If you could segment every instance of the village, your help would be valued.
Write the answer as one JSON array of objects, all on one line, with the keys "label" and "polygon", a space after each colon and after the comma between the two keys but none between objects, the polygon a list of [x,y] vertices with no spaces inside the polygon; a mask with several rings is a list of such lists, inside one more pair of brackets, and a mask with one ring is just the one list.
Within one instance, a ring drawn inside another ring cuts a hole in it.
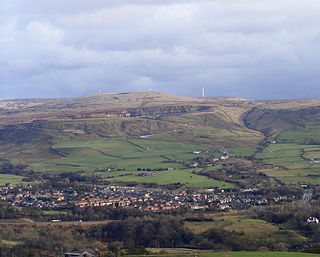
[{"label": "village", "polygon": [[280,196],[269,198],[254,191],[254,189],[247,189],[242,192],[233,192],[230,190],[206,189],[184,190],[164,190],[157,188],[125,187],[121,186],[94,186],[93,190],[89,192],[81,192],[74,191],[71,187],[67,190],[61,191],[49,189],[45,190],[35,191],[32,185],[22,186],[13,186],[9,184],[5,186],[0,187],[0,199],[14,206],[25,207],[35,207],[45,209],[53,209],[73,206],[84,207],[95,207],[118,208],[137,209],[145,211],[157,212],[185,208],[193,210],[197,210],[214,209],[218,210],[237,209],[247,209],[252,206],[263,205],[280,202],[291,201],[295,200],[295,195]]}]

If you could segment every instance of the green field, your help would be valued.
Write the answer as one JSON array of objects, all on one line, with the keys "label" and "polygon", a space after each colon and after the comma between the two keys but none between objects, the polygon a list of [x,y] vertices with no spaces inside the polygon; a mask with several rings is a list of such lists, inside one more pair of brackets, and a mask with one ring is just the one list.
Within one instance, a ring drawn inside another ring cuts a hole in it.
[{"label": "green field", "polygon": [[263,237],[267,234],[273,233],[279,230],[277,227],[263,220],[255,219],[251,219],[246,217],[238,216],[223,216],[223,218],[217,218],[213,220],[215,221],[209,222],[185,222],[186,226],[192,230],[193,232],[198,234],[203,232],[211,228],[220,227],[224,228],[225,230],[230,231],[243,232],[245,236],[249,236],[249,238]]},{"label": "green field", "polygon": [[65,214],[66,212],[59,211],[55,210],[45,210],[42,212],[46,215],[54,215]]},{"label": "green field", "polygon": [[245,147],[230,147],[228,148],[232,156],[248,156],[254,154],[256,152],[257,146],[253,145],[248,145]]},{"label": "green field", "polygon": [[[178,142],[172,142],[155,140],[137,139],[130,140],[100,140],[78,141],[67,141],[53,145],[52,149],[62,157],[31,164],[32,168],[38,171],[53,171],[58,172],[83,170],[88,172],[92,172],[96,169],[103,169],[111,167],[117,169],[135,170],[139,169],[184,168],[183,162],[187,163],[191,163],[194,157],[211,155],[220,156],[221,154],[205,153],[217,149],[213,146]],[[201,151],[201,154],[194,154],[193,151]]]},{"label": "green field", "polygon": [[264,163],[272,164],[274,168],[263,171],[269,176],[275,177],[286,183],[290,183],[294,184],[298,183],[315,184],[320,184],[320,163],[317,162],[320,160],[320,145],[316,144],[308,144],[311,143],[317,143],[320,138],[320,131],[318,127],[308,127],[303,129],[287,131],[280,134],[276,144],[270,144],[265,148],[264,148],[262,153],[257,153],[254,157],[263,159]]},{"label": "green field", "polygon": [[[195,157],[208,157],[206,156],[218,157],[222,156],[217,147],[205,144],[198,144],[145,139],[129,139],[125,140],[111,139],[101,139],[97,140],[82,140],[66,141],[55,144],[51,146],[51,151],[61,157],[55,158],[49,158],[35,162],[31,162],[30,166],[34,171],[51,172],[68,172],[83,171],[87,174],[94,173],[103,177],[107,180],[117,182],[155,183],[161,185],[179,183],[187,187],[205,187],[232,188],[235,186],[229,183],[208,178],[208,177],[195,174],[191,174],[192,170],[185,167],[193,163]],[[143,171],[154,172],[151,176],[139,176]],[[157,173],[153,170],[166,170]]]},{"label": "green field", "polygon": [[247,155],[247,153],[252,153],[256,149],[257,145],[260,140],[258,132],[252,131],[246,131],[226,129],[207,127],[203,127],[192,129],[187,127],[182,130],[163,133],[158,133],[153,135],[152,138],[157,139],[164,139],[172,141],[187,142],[194,142],[206,144],[211,144],[213,143],[219,145],[226,145],[230,147],[234,147],[235,150],[234,155],[242,154]]},{"label": "green field", "polygon": [[257,219],[253,219],[249,217],[243,216],[231,216],[225,215],[221,217],[214,217],[214,221],[196,222],[185,222],[185,226],[192,230],[194,233],[199,234],[204,232],[212,228],[222,228],[230,232],[236,232],[242,234],[241,238],[245,240],[249,240],[254,244],[258,244],[262,242],[265,244],[276,244],[280,242],[292,244],[297,243],[302,243],[306,241],[306,238],[291,230],[282,231],[276,226],[263,220]]},{"label": "green field", "polygon": [[210,257],[214,257],[218,256],[221,257],[306,257],[319,256],[319,254],[298,253],[292,252],[220,252],[218,253],[214,253],[200,254],[197,256]]},{"label": "green field", "polygon": [[127,182],[150,183],[154,183],[162,185],[169,184],[179,183],[188,187],[195,187],[208,188],[215,187],[227,189],[228,188],[234,188],[234,185],[229,183],[212,179],[205,176],[198,175],[192,173],[192,170],[188,169],[184,169],[182,170],[178,170],[155,172],[150,176],[140,176],[137,174],[144,174],[139,172],[134,175],[120,176],[116,177],[111,180],[116,181]]},{"label": "green field", "polygon": [[320,127],[316,126],[306,126],[308,127],[292,130],[286,131],[280,134],[277,139],[279,143],[305,143],[320,142]]},{"label": "green field", "polygon": [[[156,257],[162,256],[173,257],[186,257],[190,256],[207,257],[315,257],[319,257],[319,254],[300,253],[294,252],[267,252],[269,251],[261,252],[251,252],[247,251],[235,252],[215,252],[207,253],[199,252],[195,253],[192,251],[188,249],[163,249],[170,254],[166,255],[158,255],[150,254],[152,255],[147,255],[145,256]],[[173,252],[179,252],[180,250],[181,254],[176,254]]]},{"label": "green field", "polygon": [[[225,252],[203,252],[195,250],[189,249],[171,248],[173,249],[170,249],[166,248],[162,250],[167,251],[168,255],[158,255],[154,254],[148,255],[145,256],[156,257],[162,256],[173,257],[186,257],[190,256],[207,257],[319,257],[320,255],[318,254],[303,253],[293,252],[281,252],[263,251],[265,252],[259,251],[256,252],[252,251],[247,251],[231,252],[233,251]],[[147,249],[153,252],[160,252],[158,251],[162,249]]]},{"label": "green field", "polygon": [[0,186],[2,186],[8,183],[13,184],[11,185],[24,184],[30,184],[30,182],[24,182],[21,180],[25,177],[19,176],[8,174],[0,174]]}]

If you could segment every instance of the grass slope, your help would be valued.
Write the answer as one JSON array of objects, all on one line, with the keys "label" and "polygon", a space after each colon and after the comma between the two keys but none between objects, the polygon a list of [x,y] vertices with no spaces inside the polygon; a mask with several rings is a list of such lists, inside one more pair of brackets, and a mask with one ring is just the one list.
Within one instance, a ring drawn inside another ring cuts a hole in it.
[{"label": "grass slope", "polygon": [[[102,140],[72,141],[67,141],[53,145],[52,149],[62,157],[42,162],[34,163],[30,166],[34,169],[41,171],[53,171],[58,172],[83,170],[92,172],[96,169],[104,169],[110,167],[129,170],[145,169],[174,168],[183,168],[182,162],[191,163],[194,157],[199,156],[215,155],[219,156],[220,154],[205,153],[208,151],[213,151],[217,149],[212,146],[197,144],[140,139],[132,140]],[[202,153],[193,155],[193,151],[201,151]]]},{"label": "grass slope", "polygon": [[30,182],[24,182],[21,180],[25,177],[19,176],[8,174],[0,174],[0,186],[2,186],[8,183],[13,184],[11,185],[24,184],[30,184]]},{"label": "grass slope", "polygon": [[320,145],[316,144],[320,138],[320,127],[305,127],[307,128],[296,130],[292,130],[281,133],[278,138],[276,144],[271,144],[264,148],[262,153],[256,154],[256,158],[261,158],[266,163],[273,164],[275,168],[263,171],[268,175],[279,178],[281,180],[286,183],[295,183],[320,184],[320,163],[317,162],[320,160]]},{"label": "grass slope", "polygon": [[154,173],[153,176],[138,176],[139,173],[135,175],[119,176],[112,179],[114,181],[130,182],[147,183],[154,183],[162,185],[179,183],[187,187],[191,187],[210,188],[215,187],[227,189],[228,188],[234,188],[234,185],[226,182],[216,180],[203,176],[192,173],[192,170],[184,169],[182,170],[177,170],[157,172]]},{"label": "grass slope", "polygon": [[197,256],[206,257],[232,257],[305,257],[320,256],[317,254],[300,253],[290,252],[220,252],[218,253],[212,253],[200,254]]},{"label": "grass slope", "polygon": [[[156,255],[152,254],[148,256],[157,257],[161,256],[176,257],[185,257],[189,256],[208,257],[311,257],[320,256],[317,254],[302,253],[292,252],[251,252],[247,251],[237,252],[209,252],[205,253],[201,252],[195,254],[193,250],[187,249],[169,249],[165,248],[167,249],[162,249],[170,254],[166,255]],[[159,252],[159,249],[147,249],[152,251],[153,252]]]},{"label": "grass slope", "polygon": [[306,241],[306,238],[291,230],[282,231],[276,226],[263,220],[255,219],[245,216],[240,216],[224,215],[221,217],[215,217],[213,221],[207,222],[186,222],[185,226],[192,230],[195,233],[199,234],[208,230],[212,228],[220,227],[230,232],[234,232],[241,233],[244,240],[249,240],[254,244],[276,244],[280,242],[292,244],[297,243],[302,243]]}]

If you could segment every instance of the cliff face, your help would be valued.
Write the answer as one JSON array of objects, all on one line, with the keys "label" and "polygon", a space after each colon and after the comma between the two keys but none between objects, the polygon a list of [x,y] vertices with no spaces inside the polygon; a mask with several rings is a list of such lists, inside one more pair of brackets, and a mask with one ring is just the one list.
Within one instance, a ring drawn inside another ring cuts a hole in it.
[{"label": "cliff face", "polygon": [[156,119],[163,115],[177,114],[183,114],[193,112],[208,111],[212,108],[209,106],[201,106],[185,105],[183,106],[163,106],[159,107],[137,108],[133,108],[121,110],[102,112],[84,113],[73,115],[68,115],[68,118],[75,119],[101,118],[114,117],[143,117]]},{"label": "cliff face", "polygon": [[72,119],[101,118],[116,117],[137,117],[156,118],[162,115],[171,114],[180,114],[210,109],[208,106],[215,106],[225,100],[217,100],[201,98],[194,98],[182,97],[153,92],[141,92],[137,93],[115,94],[101,94],[75,98],[53,99],[20,99],[0,101],[0,125],[5,125],[27,123],[37,120]]},{"label": "cliff face", "polygon": [[[27,99],[5,100],[0,101],[0,127],[10,125],[15,125],[31,123],[38,120],[45,121],[73,121],[78,122],[81,120],[99,120],[125,118],[141,118],[157,120],[166,120],[169,122],[177,123],[177,119],[181,120],[181,124],[189,123],[197,120],[197,125],[201,124],[204,126],[226,129],[241,128],[245,127],[263,132],[266,136],[276,136],[280,132],[285,130],[312,124],[318,125],[320,121],[320,99],[302,99],[296,100],[262,101],[247,100],[235,98],[197,98],[183,97],[153,92],[135,92],[137,93],[114,94],[101,94],[75,98],[53,99]],[[180,116],[190,115],[189,120],[185,117]]]}]

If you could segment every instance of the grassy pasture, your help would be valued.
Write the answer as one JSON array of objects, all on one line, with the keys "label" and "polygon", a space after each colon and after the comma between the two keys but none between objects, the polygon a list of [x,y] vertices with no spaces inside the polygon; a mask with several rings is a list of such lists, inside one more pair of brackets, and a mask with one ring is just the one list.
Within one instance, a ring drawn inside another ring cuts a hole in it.
[{"label": "grassy pasture", "polygon": [[119,176],[110,180],[117,181],[127,182],[150,183],[154,183],[162,185],[166,184],[170,184],[179,183],[184,185],[187,187],[214,187],[225,188],[225,189],[235,187],[231,184],[226,182],[216,180],[203,176],[192,173],[192,170],[186,169],[181,170],[165,171],[159,172],[155,172],[153,176],[138,176],[139,172],[138,171],[135,175]]},{"label": "grassy pasture", "polygon": [[257,147],[255,146],[257,145],[246,145],[248,146],[238,147],[232,147],[228,148],[231,154],[231,155],[236,156],[249,156],[255,153]]},{"label": "grassy pasture", "polygon": [[2,159],[3,160],[10,161],[14,164],[27,164],[39,161],[45,161],[56,157],[55,154],[50,151],[49,146],[47,143],[43,142],[44,143],[38,142],[40,143],[27,143],[18,145],[12,144],[0,144],[0,163]]},{"label": "grassy pasture", "polygon": [[247,148],[252,149],[256,148],[260,140],[259,135],[252,131],[245,131],[230,129],[226,129],[207,127],[200,127],[194,128],[186,127],[179,130],[168,132],[163,133],[159,133],[152,135],[152,138],[157,139],[164,139],[173,141],[186,142],[192,142],[206,144],[221,145],[225,145],[230,147]]},{"label": "grassy pasture", "polygon": [[8,183],[13,184],[11,185],[24,184],[30,184],[30,182],[24,182],[21,180],[25,177],[19,176],[8,174],[0,174],[0,186],[2,186]]},{"label": "grassy pasture", "polygon": [[303,156],[304,157],[311,160],[311,159],[315,159],[319,160],[320,158],[320,146],[316,146],[318,147],[310,148],[305,149],[305,152]]},{"label": "grassy pasture", "polygon": [[307,128],[283,132],[279,136],[276,144],[270,144],[264,149],[262,153],[257,153],[255,158],[262,158],[264,162],[275,166],[275,168],[264,171],[268,176],[275,177],[286,183],[290,183],[297,184],[295,183],[320,184],[320,164],[315,162],[314,160],[320,160],[320,145],[304,144],[305,143],[316,143],[320,137],[320,127],[307,127]]},{"label": "grassy pasture", "polygon": [[219,252],[215,253],[210,253],[200,254],[197,256],[206,257],[305,257],[320,256],[317,254],[302,253],[290,252]]},{"label": "grassy pasture", "polygon": [[[219,156],[219,154],[206,153],[206,151],[215,150],[216,148],[212,146],[206,145],[188,143],[141,139],[123,140],[104,140],[68,141],[58,143],[52,146],[53,150],[58,153],[62,157],[31,164],[31,167],[36,170],[43,171],[53,171],[58,172],[83,170],[87,172],[111,167],[129,170],[145,169],[174,168],[179,169],[185,167],[181,162],[191,163],[193,158],[197,156],[205,156],[210,155]],[[192,151],[200,151],[203,153],[193,155]]]},{"label": "grassy pasture", "polygon": [[[256,158],[262,158],[265,162],[270,164],[282,166],[288,168],[297,165],[301,165],[305,168],[310,168],[312,163],[305,157],[305,153],[309,154],[314,153],[319,150],[320,150],[317,146],[309,145],[285,144],[271,144],[262,151],[264,152],[256,154]],[[313,166],[316,167],[318,166]]]},{"label": "grassy pasture", "polygon": [[66,212],[59,211],[55,210],[46,210],[42,212],[46,215],[54,215],[65,214]]},{"label": "grassy pasture", "polygon": [[[195,222],[185,222],[185,226],[197,234],[200,234],[210,229],[215,228],[222,228],[227,231],[240,234],[240,239],[250,241],[254,245],[258,245],[262,243],[266,245],[270,244],[275,245],[279,244],[279,246],[282,244],[300,244],[306,242],[307,239],[296,232],[292,230],[282,230],[275,225],[259,219],[253,219],[246,215],[237,215],[226,214],[219,216],[217,215],[213,216],[213,221]],[[211,256],[209,253],[202,256]],[[211,255],[214,256],[221,256],[219,255]],[[242,254],[241,251],[239,257]]]},{"label": "grassy pasture", "polygon": [[312,141],[316,142],[320,142],[320,127],[314,126],[307,126],[307,127],[294,130],[292,130],[286,131],[280,134],[277,139],[279,143],[297,143],[310,142]]},{"label": "grassy pasture", "polygon": [[308,159],[308,155],[315,155],[319,150],[318,146],[310,145],[286,144],[282,144],[272,144],[265,148],[263,152],[256,155],[257,158],[262,158],[266,164],[267,163],[274,165],[278,167],[273,169],[264,171],[268,176],[272,176],[278,178],[282,181],[286,183],[291,183],[295,184],[299,183],[316,184],[320,183],[320,164],[314,163],[311,162],[311,159]]},{"label": "grassy pasture", "polygon": [[[225,215],[215,219],[211,222],[186,222],[185,226],[192,230],[193,232],[198,234],[206,231],[211,228],[220,227],[230,232],[234,232],[243,233],[243,238],[246,238],[252,241],[259,241],[264,240],[275,241],[279,236],[279,231],[278,227],[267,222],[263,220],[256,219],[252,219],[248,217],[244,216],[229,216]],[[306,239],[293,231],[288,231],[287,239],[297,240],[302,242],[306,240]]]},{"label": "grassy pasture", "polygon": [[[268,251],[262,252],[245,251],[237,252],[201,252],[195,251],[191,249],[171,248],[159,249],[160,248],[153,249],[155,248],[149,248],[147,249],[153,253],[157,253],[161,250],[167,251],[168,255],[156,255],[152,254],[148,256],[155,257],[163,256],[174,257],[185,257],[189,256],[210,257],[312,257],[319,256],[319,254],[300,253],[294,252],[266,252]],[[198,252],[195,256],[194,252]]]},{"label": "grassy pasture", "polygon": [[316,185],[320,184],[320,177],[306,176],[301,176],[297,177],[293,176],[285,176],[283,177],[279,177],[279,179],[285,183],[290,184],[299,184],[297,183],[304,184]]}]

